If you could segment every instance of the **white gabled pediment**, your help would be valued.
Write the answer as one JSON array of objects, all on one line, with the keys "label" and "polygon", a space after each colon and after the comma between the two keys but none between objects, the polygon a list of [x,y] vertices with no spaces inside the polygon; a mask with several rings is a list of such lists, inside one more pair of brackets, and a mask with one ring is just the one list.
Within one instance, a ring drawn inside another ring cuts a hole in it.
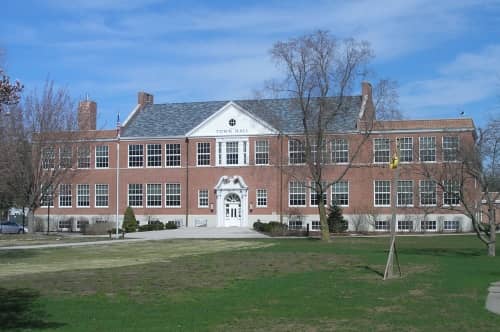
[{"label": "white gabled pediment", "polygon": [[274,128],[262,120],[247,111],[240,106],[233,102],[229,102],[211,116],[187,133],[187,137],[209,137],[232,136],[272,135],[279,133]]}]

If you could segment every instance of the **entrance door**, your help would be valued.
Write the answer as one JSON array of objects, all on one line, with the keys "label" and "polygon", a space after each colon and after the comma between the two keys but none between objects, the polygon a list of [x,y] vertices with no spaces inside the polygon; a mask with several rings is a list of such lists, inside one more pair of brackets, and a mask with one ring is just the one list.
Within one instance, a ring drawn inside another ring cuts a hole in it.
[{"label": "entrance door", "polygon": [[237,226],[237,227],[241,226],[241,201],[238,195],[233,193],[226,196],[224,203],[225,207],[225,223],[224,223],[226,227]]}]

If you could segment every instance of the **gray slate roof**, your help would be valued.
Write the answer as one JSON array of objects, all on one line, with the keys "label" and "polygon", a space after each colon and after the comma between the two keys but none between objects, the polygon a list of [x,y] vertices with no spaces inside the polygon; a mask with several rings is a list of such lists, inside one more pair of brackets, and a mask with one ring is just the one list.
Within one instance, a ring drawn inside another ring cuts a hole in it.
[{"label": "gray slate roof", "polygon": [[[122,137],[161,137],[184,136],[191,130],[215,113],[230,101],[209,101],[205,102],[173,103],[148,105],[137,111],[122,130]],[[234,100],[235,103],[276,129],[286,134],[300,133],[302,128],[301,111],[296,107],[292,107],[292,99],[261,99],[259,100]],[[328,131],[333,132],[343,132],[355,130],[362,100],[361,96],[344,97],[342,114],[329,125]]]}]

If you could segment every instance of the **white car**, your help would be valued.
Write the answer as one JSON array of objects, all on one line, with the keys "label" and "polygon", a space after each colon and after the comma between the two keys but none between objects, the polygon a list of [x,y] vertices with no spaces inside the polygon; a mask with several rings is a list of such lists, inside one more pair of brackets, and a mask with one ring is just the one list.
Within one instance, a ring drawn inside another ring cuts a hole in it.
[{"label": "white car", "polygon": [[[14,222],[11,222],[7,221],[5,222],[1,222],[0,225],[0,233],[12,233],[16,234],[19,233],[23,233],[23,226],[20,225]],[[24,228],[24,232],[26,233],[29,231],[28,230],[25,226]]]}]

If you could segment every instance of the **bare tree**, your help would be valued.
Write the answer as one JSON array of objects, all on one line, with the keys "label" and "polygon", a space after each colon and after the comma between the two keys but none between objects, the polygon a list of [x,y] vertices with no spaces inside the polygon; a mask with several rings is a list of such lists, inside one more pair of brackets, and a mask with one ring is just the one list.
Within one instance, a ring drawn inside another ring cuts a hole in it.
[{"label": "bare tree", "polygon": [[396,81],[388,79],[381,79],[375,83],[373,89],[373,100],[375,108],[376,116],[377,120],[399,120],[403,119],[402,113],[399,108],[399,94],[397,90],[398,84]]},{"label": "bare tree", "polygon": [[[6,74],[1,61],[0,64],[0,114],[5,106],[17,104],[19,102],[23,88],[23,85],[19,81],[11,82],[10,77]],[[3,54],[1,49],[0,52],[0,61]]]}]

